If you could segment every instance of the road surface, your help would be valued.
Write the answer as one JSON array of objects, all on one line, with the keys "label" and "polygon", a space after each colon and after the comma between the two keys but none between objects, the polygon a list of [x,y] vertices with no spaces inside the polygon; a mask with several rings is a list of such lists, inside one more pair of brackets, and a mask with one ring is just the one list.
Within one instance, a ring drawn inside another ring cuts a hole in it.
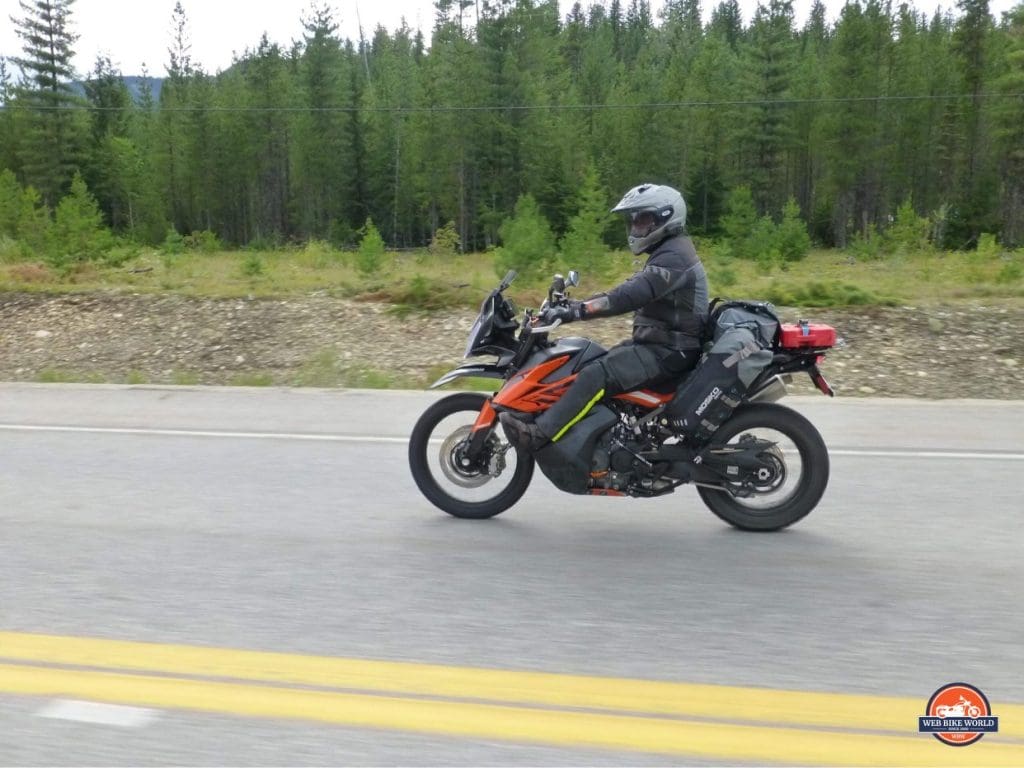
[{"label": "road surface", "polygon": [[[1024,468],[1024,402],[789,399],[818,425],[832,451],[832,480],[819,508],[790,530],[764,536],[733,531],[704,508],[692,488],[655,500],[583,498],[559,494],[539,472],[523,501],[496,519],[478,522],[452,519],[422,499],[407,472],[406,439],[419,411],[446,393],[0,384],[0,765],[282,765],[309,764],[411,765],[948,764],[1024,765],[1024,620],[1019,586],[1024,580],[1021,485]],[[986,693],[1001,730],[961,750],[916,731],[930,694],[953,680],[971,683]]]}]

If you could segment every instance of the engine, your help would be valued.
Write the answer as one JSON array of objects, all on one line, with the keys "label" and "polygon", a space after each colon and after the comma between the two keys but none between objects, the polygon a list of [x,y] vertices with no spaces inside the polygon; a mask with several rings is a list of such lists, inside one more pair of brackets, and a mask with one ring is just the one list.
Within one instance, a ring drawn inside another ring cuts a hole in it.
[{"label": "engine", "polygon": [[661,477],[664,468],[656,466],[643,457],[643,453],[655,450],[660,441],[657,429],[650,420],[640,420],[634,412],[622,411],[619,422],[601,436],[593,452],[590,486],[595,493],[607,492],[634,495],[650,495],[661,491],[674,483]]}]

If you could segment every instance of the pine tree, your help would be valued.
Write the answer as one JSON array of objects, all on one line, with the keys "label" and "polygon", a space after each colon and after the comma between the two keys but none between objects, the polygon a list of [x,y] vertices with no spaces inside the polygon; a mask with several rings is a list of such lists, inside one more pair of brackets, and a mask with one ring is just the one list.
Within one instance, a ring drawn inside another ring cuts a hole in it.
[{"label": "pine tree", "polygon": [[124,145],[129,131],[131,97],[120,74],[114,67],[109,58],[101,56],[97,58],[92,76],[85,83],[86,96],[92,108],[89,113],[91,126],[89,146],[84,171],[86,183],[96,196],[108,222],[117,230],[126,230],[130,218],[124,198],[123,183],[121,178],[123,157],[130,149]]},{"label": "pine tree", "polygon": [[959,213],[952,225],[953,237],[972,244],[982,232],[991,232],[995,227],[995,176],[984,148],[987,130],[982,100],[988,73],[987,48],[992,25],[988,0],[959,0],[957,7],[963,12],[954,30],[953,51],[962,77],[963,87],[970,99],[960,104],[960,119],[964,129],[964,141],[961,152],[960,171],[957,187],[960,191],[957,208]]},{"label": "pine tree", "polygon": [[74,108],[83,104],[70,85],[74,75],[72,63],[77,35],[72,32],[71,24],[73,0],[18,0],[24,16],[13,20],[17,34],[23,42],[23,56],[10,59],[23,70],[24,80],[14,90],[16,105],[26,113],[24,129],[19,143],[20,163],[25,181],[37,189],[47,205],[53,206],[68,187],[78,165],[84,137],[81,122]]},{"label": "pine tree", "polygon": [[168,213],[169,207],[164,196],[164,186],[157,177],[157,143],[159,139],[156,109],[148,70],[143,66],[140,79],[138,103],[129,126],[130,150],[128,145],[115,154],[119,169],[119,187],[122,191],[127,209],[127,229],[133,238],[144,243],[155,245],[163,241],[169,228]]},{"label": "pine tree", "polygon": [[715,34],[724,39],[733,50],[737,49],[744,36],[744,29],[742,16],[739,5],[738,0],[721,0],[712,13],[711,19],[708,30],[709,34]]},{"label": "pine tree", "polygon": [[19,133],[15,120],[14,111],[11,107],[11,102],[14,97],[14,91],[6,58],[0,56],[0,169],[14,169],[17,164],[17,154],[16,143]]},{"label": "pine tree", "polygon": [[405,111],[422,101],[420,75],[416,59],[416,43],[412,32],[404,23],[393,37],[382,27],[377,27],[368,56],[369,77],[361,101],[366,110],[363,117],[365,143],[367,191],[366,202],[374,220],[381,222],[387,240],[395,244],[408,245],[415,243],[423,227],[420,217],[419,203],[416,197],[415,170],[421,163],[413,137],[414,122]]},{"label": "pine tree", "polygon": [[18,215],[22,191],[12,170],[4,168],[0,173],[0,238],[6,237],[15,238],[17,233]]},{"label": "pine tree", "polygon": [[730,191],[727,204],[728,208],[727,213],[722,217],[721,227],[732,255],[739,258],[750,259],[755,258],[757,254],[757,247],[752,238],[758,221],[758,216],[754,200],[749,187],[741,186]]},{"label": "pine tree", "polygon": [[793,130],[790,120],[793,112],[780,102],[789,97],[796,49],[793,33],[793,9],[791,0],[770,0],[769,5],[759,4],[749,35],[749,42],[745,48],[743,77],[748,86],[748,98],[758,101],[739,122],[741,150],[747,159],[751,189],[760,214],[780,208],[786,194],[784,173],[786,154],[792,145]]},{"label": "pine tree", "polygon": [[191,61],[191,46],[187,17],[179,0],[173,9],[171,22],[172,44],[168,50],[169,60],[166,77],[160,92],[156,132],[155,158],[157,174],[163,184],[162,197],[168,202],[171,225],[180,233],[188,233],[194,229],[195,219],[191,204],[191,172],[187,165],[187,158],[190,153],[187,111],[189,107],[189,89],[194,73]]},{"label": "pine tree", "polygon": [[878,104],[869,97],[880,95],[879,46],[889,39],[881,40],[874,34],[880,9],[874,0],[870,0],[865,9],[855,2],[844,7],[830,51],[828,70],[829,95],[841,100],[831,106],[822,128],[827,151],[825,157],[827,168],[826,183],[831,205],[834,243],[844,248],[851,232],[866,233],[872,228],[880,213],[875,176],[879,171],[878,153],[881,146]]},{"label": "pine tree", "polygon": [[1005,55],[1005,69],[994,85],[994,90],[1004,97],[998,101],[994,116],[995,124],[995,142],[1000,154],[1002,219],[1002,241],[1005,247],[1016,247],[1024,245],[1024,100],[1020,96],[1024,91],[1024,4],[1019,4],[1007,17],[1006,32],[1008,43]]},{"label": "pine tree", "polygon": [[826,94],[822,73],[825,69],[832,37],[825,18],[826,9],[821,0],[815,0],[806,23],[799,36],[799,48],[793,52],[796,58],[792,82],[792,95],[796,102],[790,108],[793,131],[790,166],[792,181],[789,190],[810,220],[818,207],[823,177],[821,129],[825,112],[817,102]]},{"label": "pine tree", "polygon": [[497,274],[502,275],[510,270],[514,270],[528,278],[539,278],[548,272],[555,243],[555,239],[548,222],[542,214],[536,201],[530,195],[522,195],[517,202],[512,216],[506,219],[499,228],[502,244],[495,254],[494,263]]},{"label": "pine tree", "polygon": [[248,194],[248,204],[244,240],[273,241],[284,239],[290,231],[289,189],[291,180],[289,156],[291,137],[287,108],[291,106],[294,89],[287,62],[279,46],[270,43],[265,32],[243,73],[245,94],[241,100],[256,111],[249,113],[245,128],[247,141],[252,150],[251,183]]},{"label": "pine tree", "polygon": [[[492,106],[490,78],[484,65],[484,54],[460,25],[452,21],[440,21],[433,30],[430,50],[424,63],[421,104],[424,109],[412,118],[416,154],[423,158],[421,202],[426,212],[426,237],[450,219],[455,222],[460,241],[465,249],[472,250],[495,241],[499,225],[508,211],[507,204],[478,199],[474,192],[479,184],[482,171],[477,164],[477,153],[490,142],[494,118],[484,110]],[[492,163],[501,162],[505,149],[492,147],[495,151]],[[506,187],[514,194],[514,182],[506,182]]]},{"label": "pine tree", "polygon": [[355,181],[351,111],[355,106],[350,68],[353,64],[337,35],[338,24],[329,8],[313,6],[310,17],[304,20],[304,47],[298,70],[298,87],[300,106],[304,108],[295,121],[295,173],[292,178],[299,230],[304,237],[324,237],[335,227],[354,228],[363,223],[355,217],[352,192]]},{"label": "pine tree", "polygon": [[608,275],[611,265],[604,236],[614,218],[608,212],[607,194],[602,186],[596,167],[592,163],[587,166],[576,199],[576,211],[569,221],[568,228],[559,245],[563,263],[588,275],[602,277]]},{"label": "pine tree", "polygon": [[80,174],[75,173],[68,195],[63,198],[57,207],[52,232],[52,241],[47,253],[47,260],[55,266],[64,268],[74,263],[100,258],[111,245],[111,236],[103,221],[103,216],[95,199],[88,190]]}]

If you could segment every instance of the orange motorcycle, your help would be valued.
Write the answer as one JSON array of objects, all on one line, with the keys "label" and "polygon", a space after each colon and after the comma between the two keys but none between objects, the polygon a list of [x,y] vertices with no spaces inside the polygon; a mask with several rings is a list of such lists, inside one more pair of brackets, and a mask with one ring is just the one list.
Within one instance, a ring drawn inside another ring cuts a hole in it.
[{"label": "orange motorcycle", "polygon": [[490,518],[512,507],[528,489],[536,465],[559,490],[575,494],[644,498],[664,495],[685,484],[693,484],[704,503],[721,519],[742,530],[769,531],[789,526],[809,513],[821,500],[829,478],[829,456],[820,433],[804,416],[775,402],[786,393],[786,383],[793,373],[806,372],[822,393],[834,394],[817,367],[835,342],[835,331],[826,325],[782,324],[772,347],[771,361],[747,390],[743,402],[715,432],[709,443],[695,448],[686,444],[666,426],[665,412],[680,382],[622,393],[602,400],[559,439],[530,455],[510,445],[496,417],[505,409],[533,415],[551,406],[565,392],[583,366],[607,353],[599,343],[580,337],[549,338],[559,324],[539,325],[545,307],[568,301],[567,288],[578,284],[578,274],[570,271],[568,281],[557,274],[538,316],[528,310],[521,317],[505,294],[516,275],[511,271],[483,302],[469,337],[464,357],[493,356],[494,362],[467,362],[441,377],[431,389],[464,377],[500,379],[494,395],[462,391],[434,402],[417,420],[408,447],[412,477],[426,498],[446,513],[462,518]]}]

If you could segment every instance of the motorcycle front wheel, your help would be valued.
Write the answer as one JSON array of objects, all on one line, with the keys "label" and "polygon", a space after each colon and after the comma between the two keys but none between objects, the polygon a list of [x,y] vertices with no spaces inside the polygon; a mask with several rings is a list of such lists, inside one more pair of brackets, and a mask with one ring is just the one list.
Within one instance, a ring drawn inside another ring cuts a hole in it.
[{"label": "motorcycle front wheel", "polygon": [[517,502],[525,492],[532,478],[534,467],[533,457],[520,453],[506,442],[496,420],[485,441],[484,448],[479,456],[471,457],[466,452],[476,419],[487,400],[486,395],[475,393],[458,393],[437,401],[425,411],[414,426],[409,443],[409,462],[414,481],[426,498],[443,511],[456,517],[470,519],[486,519],[501,513]]},{"label": "motorcycle front wheel", "polygon": [[742,407],[716,432],[708,451],[727,451],[733,446],[739,447],[753,439],[773,443],[772,447],[762,452],[766,465],[763,477],[728,484],[729,491],[699,486],[698,493],[709,509],[726,522],[740,529],[750,531],[775,531],[793,524],[805,516],[818,504],[827,486],[830,468],[827,448],[818,430],[802,415],[782,405],[754,403]]}]

